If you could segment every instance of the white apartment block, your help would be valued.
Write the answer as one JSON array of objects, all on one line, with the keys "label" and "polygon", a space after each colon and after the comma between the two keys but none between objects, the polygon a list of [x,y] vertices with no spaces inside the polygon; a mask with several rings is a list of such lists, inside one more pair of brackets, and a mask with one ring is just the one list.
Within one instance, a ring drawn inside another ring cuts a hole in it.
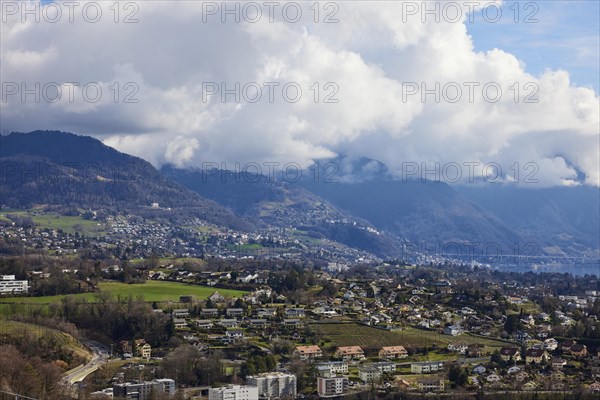
[{"label": "white apartment block", "polygon": [[347,376],[337,376],[328,378],[322,377],[317,377],[317,385],[318,393],[320,397],[330,397],[339,396],[344,394],[348,387],[349,380]]},{"label": "white apartment block", "polygon": [[317,368],[322,367],[327,368],[331,374],[335,375],[336,374],[347,374],[348,372],[348,363],[344,361],[332,361],[328,362],[317,363]]},{"label": "white apartment block", "polygon": [[15,275],[0,275],[0,294],[12,294],[27,293],[29,289],[28,280],[16,280]]},{"label": "white apartment block", "polygon": [[411,373],[422,374],[436,372],[444,370],[443,362],[431,361],[426,362],[421,362],[411,363]]},{"label": "white apartment block", "polygon": [[252,376],[246,376],[246,383],[249,385],[256,386],[258,390],[258,396],[261,398],[266,398],[271,399],[283,397],[295,397],[297,393],[296,375],[279,372],[272,372],[270,373],[264,373]]},{"label": "white apartment block", "polygon": [[208,400],[258,400],[258,391],[257,387],[253,386],[239,385],[230,385],[226,387],[214,388],[209,389]]}]

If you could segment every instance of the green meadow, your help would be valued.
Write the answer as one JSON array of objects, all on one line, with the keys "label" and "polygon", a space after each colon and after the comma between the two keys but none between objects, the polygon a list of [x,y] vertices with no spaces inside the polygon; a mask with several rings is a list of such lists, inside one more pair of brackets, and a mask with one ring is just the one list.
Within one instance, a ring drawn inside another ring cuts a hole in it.
[{"label": "green meadow", "polygon": [[78,232],[87,236],[100,236],[106,234],[106,229],[104,225],[95,221],[87,220],[78,216],[66,216],[55,213],[44,213],[40,211],[26,210],[3,210],[0,214],[0,219],[8,220],[7,213],[21,217],[30,217],[38,227],[52,229],[61,230],[67,233],[74,234]]},{"label": "green meadow", "polygon": [[[148,302],[166,302],[171,301],[178,302],[180,296],[187,295],[192,295],[197,299],[204,300],[216,290],[225,297],[230,297],[235,298],[240,297],[247,292],[238,290],[224,289],[175,282],[153,281],[147,281],[146,283],[140,284],[128,284],[117,282],[104,282],[99,284],[100,290],[110,293],[115,296],[127,297],[132,296],[135,298],[141,297]],[[25,304],[49,304],[59,302],[62,298],[66,296],[91,302],[95,301],[96,297],[94,293],[84,293],[80,294],[51,296],[33,297],[0,297],[0,303]]]}]

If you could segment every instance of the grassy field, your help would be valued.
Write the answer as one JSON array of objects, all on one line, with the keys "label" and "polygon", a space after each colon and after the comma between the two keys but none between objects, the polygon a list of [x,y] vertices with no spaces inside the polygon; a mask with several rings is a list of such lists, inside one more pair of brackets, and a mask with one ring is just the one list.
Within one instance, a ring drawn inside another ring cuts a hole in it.
[{"label": "grassy field", "polygon": [[0,213],[0,218],[5,219],[9,219],[5,216],[8,214],[16,215],[22,217],[30,217],[39,228],[59,229],[71,234],[78,232],[87,236],[94,236],[105,235],[107,232],[104,226],[95,221],[87,220],[78,216],[65,216],[54,213],[44,213],[39,211],[23,210],[10,210]]},{"label": "grassy field", "polygon": [[391,346],[396,345],[422,347],[432,347],[445,348],[450,343],[457,343],[478,344],[487,348],[497,348],[507,345],[502,341],[489,338],[482,338],[465,334],[459,336],[453,337],[409,327],[399,331],[389,331],[358,324],[350,323],[331,324],[315,324],[311,325],[311,330],[320,333],[325,340],[329,340],[333,346],[345,346],[356,345],[360,346],[365,350],[379,349],[383,346]]},{"label": "grassy field", "polygon": [[[194,285],[190,285],[176,282],[152,281],[148,281],[143,284],[126,284],[118,282],[108,282],[100,283],[100,289],[116,296],[130,296],[137,297],[142,296],[146,302],[150,302],[179,301],[179,297],[183,295],[192,295],[197,299],[205,299],[215,291],[217,291],[225,297],[239,297],[247,292],[228,289],[217,289],[210,287]],[[59,302],[65,295],[57,296],[29,297],[14,297],[4,298],[0,297],[0,302],[7,303],[36,304],[48,304]],[[96,297],[94,293],[68,295],[76,299],[85,299],[88,301],[94,301]]]},{"label": "grassy field", "polygon": [[541,312],[541,310],[539,306],[534,303],[530,301],[529,301],[517,306],[517,310],[513,310],[509,309],[507,312],[508,315],[513,314],[519,314],[522,309],[525,314],[535,314]]}]

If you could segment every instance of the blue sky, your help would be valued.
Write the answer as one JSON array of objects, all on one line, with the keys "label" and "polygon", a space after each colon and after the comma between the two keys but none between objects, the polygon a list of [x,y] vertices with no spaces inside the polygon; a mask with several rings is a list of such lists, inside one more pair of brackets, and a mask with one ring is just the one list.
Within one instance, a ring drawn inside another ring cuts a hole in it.
[{"label": "blue sky", "polygon": [[[526,1],[504,0],[502,19],[497,23],[486,22],[481,12],[476,13],[473,23],[466,23],[477,51],[486,51],[497,47],[513,54],[526,64],[527,71],[537,75],[547,69],[563,69],[570,72],[572,83],[577,85],[593,87],[598,94],[600,83],[600,0],[556,0]],[[535,11],[536,23],[523,23],[525,17]],[[520,11],[518,24],[514,22],[514,10],[518,7]],[[531,5],[525,10],[526,3],[535,3],[537,10]]]}]

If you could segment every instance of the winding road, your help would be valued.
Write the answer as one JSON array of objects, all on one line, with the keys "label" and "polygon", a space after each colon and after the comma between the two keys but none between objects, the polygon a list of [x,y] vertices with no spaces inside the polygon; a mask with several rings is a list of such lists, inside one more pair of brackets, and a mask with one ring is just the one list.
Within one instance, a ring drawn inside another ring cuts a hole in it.
[{"label": "winding road", "polygon": [[73,385],[84,380],[87,376],[96,371],[99,367],[108,362],[110,358],[109,353],[109,349],[104,345],[98,342],[83,338],[80,338],[80,342],[90,349],[93,354],[91,359],[87,364],[83,364],[71,370],[66,372],[65,376],[62,378],[63,382]]}]

